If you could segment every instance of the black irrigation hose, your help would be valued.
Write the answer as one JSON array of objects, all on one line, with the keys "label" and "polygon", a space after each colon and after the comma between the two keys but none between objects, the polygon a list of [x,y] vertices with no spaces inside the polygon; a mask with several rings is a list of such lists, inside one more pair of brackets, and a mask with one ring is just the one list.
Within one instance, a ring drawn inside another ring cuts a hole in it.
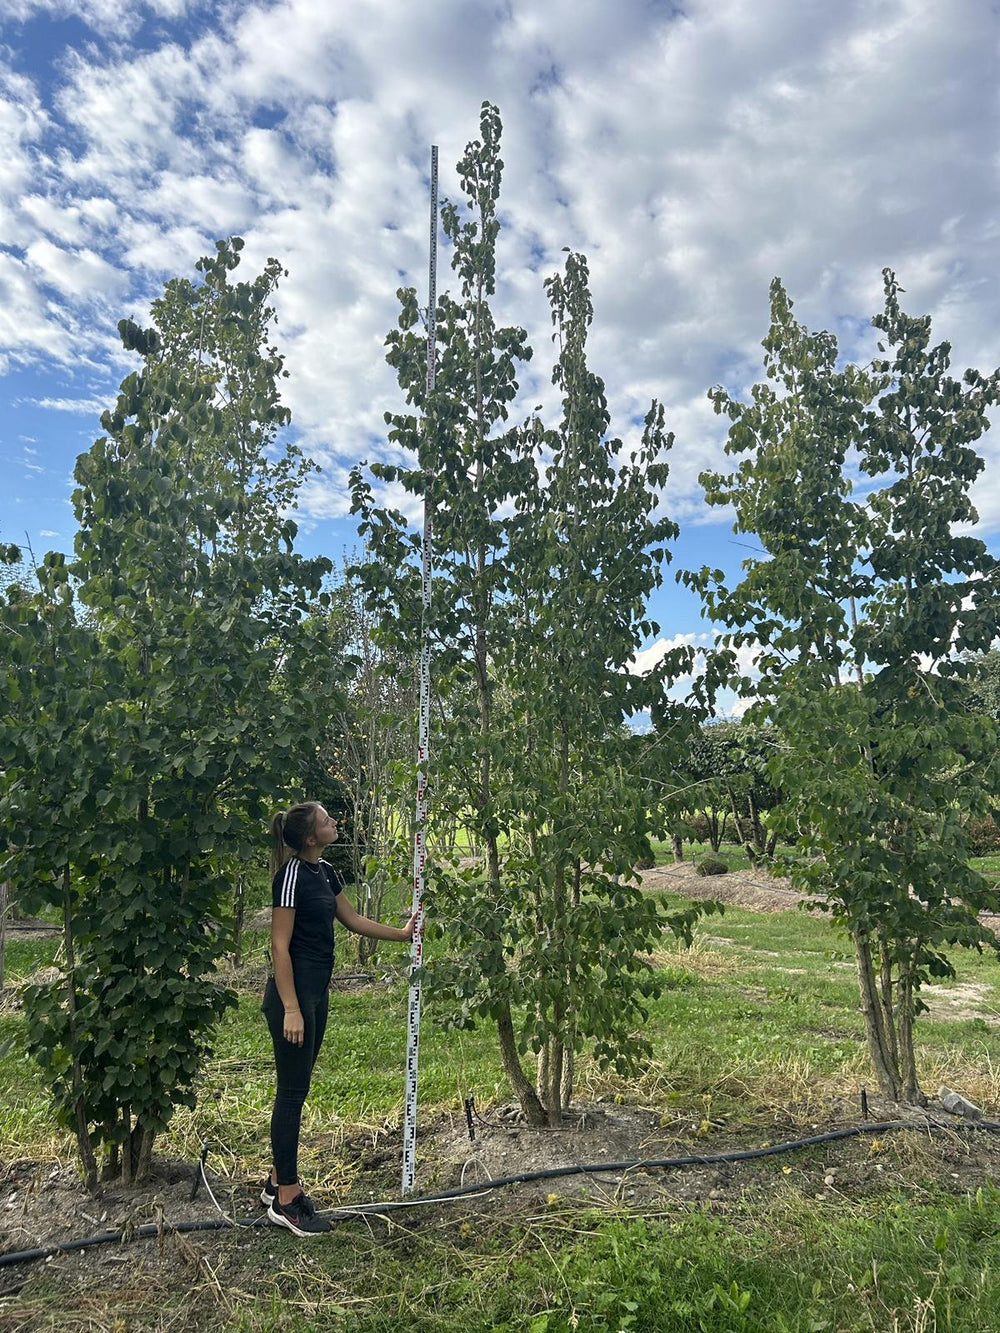
[{"label": "black irrigation hose", "polygon": [[[338,1218],[374,1213],[381,1214],[394,1207],[438,1203],[514,1184],[581,1174],[603,1174],[643,1169],[687,1167],[756,1159],[868,1133],[879,1133],[902,1129],[977,1129],[1000,1134],[1000,1122],[986,1121],[950,1124],[945,1122],[909,1120],[865,1123],[761,1148],[659,1159],[636,1159],[617,1162],[578,1164],[491,1179],[402,1202],[361,1204],[323,1212],[320,1216]],[[111,1231],[64,1243],[0,1255],[0,1268],[43,1259],[129,1239],[146,1239],[167,1234],[217,1230],[234,1226],[248,1228],[263,1226],[267,1221],[266,1215],[258,1218],[230,1220],[223,1218],[143,1225],[128,1231]]]}]

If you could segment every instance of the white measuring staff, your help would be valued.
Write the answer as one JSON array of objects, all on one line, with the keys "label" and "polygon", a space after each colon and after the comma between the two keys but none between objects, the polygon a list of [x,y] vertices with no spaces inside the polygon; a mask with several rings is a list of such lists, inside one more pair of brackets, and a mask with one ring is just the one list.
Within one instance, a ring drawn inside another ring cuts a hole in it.
[{"label": "white measuring staff", "polygon": [[[422,550],[422,609],[419,666],[419,722],[416,812],[414,846],[412,911],[417,917],[411,945],[411,972],[409,993],[402,1179],[402,1195],[412,1192],[415,1180],[416,1122],[421,996],[421,983],[413,977],[422,962],[423,932],[422,905],[425,875],[428,792],[430,680],[430,646],[429,623],[431,600],[432,554],[432,506],[425,452],[424,511]],[[427,325],[427,394],[428,404],[436,382],[436,284],[438,197],[438,147],[431,148],[431,181],[429,295]],[[428,413],[425,407],[424,430],[429,430]]]}]

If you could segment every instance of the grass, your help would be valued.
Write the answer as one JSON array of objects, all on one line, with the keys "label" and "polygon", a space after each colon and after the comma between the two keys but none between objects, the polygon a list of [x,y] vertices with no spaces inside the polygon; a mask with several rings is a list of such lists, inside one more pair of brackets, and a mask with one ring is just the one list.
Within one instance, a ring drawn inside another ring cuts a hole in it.
[{"label": "grass", "polygon": [[[537,1333],[624,1329],[780,1333],[968,1333],[1000,1329],[1000,1241],[994,1224],[1000,1196],[975,1165],[953,1163],[963,1182],[953,1185],[934,1148],[912,1135],[855,1143],[853,1190],[823,1190],[823,1156],[766,1159],[716,1203],[675,1201],[637,1216],[614,1203],[598,1212],[558,1196],[496,1195],[478,1203],[338,1227],[336,1243],[306,1247],[276,1233],[170,1241],[170,1252],[135,1248],[109,1281],[107,1264],[63,1264],[27,1271],[23,1288],[0,1299],[0,1329],[207,1329],[259,1333],[293,1330],[526,1330]],[[658,1110],[666,1141],[718,1145],[772,1140],[829,1120],[835,1108],[854,1105],[860,1082],[870,1082],[849,943],[824,914],[794,910],[762,914],[733,907],[705,921],[690,950],[666,940],[655,958],[666,984],[645,1025],[656,1054],[638,1079],[626,1080],[582,1062],[578,1100],[622,1102]],[[355,1149],[359,1136],[396,1147],[402,1100],[406,989],[400,972],[383,984],[334,996],[333,1018],[304,1119],[302,1171],[324,1204],[361,1195],[372,1185]],[[181,1111],[157,1150],[190,1162],[208,1137],[218,1169],[238,1180],[257,1176],[264,1165],[272,1088],[270,1049],[258,1006],[264,935],[251,934],[238,1009],[226,1016],[193,1113]],[[968,1011],[963,1017],[938,1004],[918,1023],[918,1056],[925,1087],[947,1082],[991,1109],[1000,1103],[1000,1071],[994,1066],[994,1003],[1000,964],[986,956],[957,953],[958,980]],[[23,1016],[10,1005],[0,1011],[0,1159],[71,1160],[71,1144],[51,1120],[36,1068],[19,1050]],[[473,1091],[481,1108],[508,1098],[491,1031],[443,1034],[427,1016],[421,1038],[421,1123],[461,1111],[462,1098]],[[52,962],[59,944],[52,936],[9,941],[6,972],[13,986]],[[380,963],[401,963],[402,954],[389,949]]]}]

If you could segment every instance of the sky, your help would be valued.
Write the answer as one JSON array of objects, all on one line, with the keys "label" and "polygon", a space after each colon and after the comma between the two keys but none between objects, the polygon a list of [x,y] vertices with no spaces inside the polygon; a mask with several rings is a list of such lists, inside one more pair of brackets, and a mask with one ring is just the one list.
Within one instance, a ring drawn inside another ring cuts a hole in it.
[{"label": "sky", "polygon": [[[290,270],[278,293],[278,341],[290,372],[285,391],[298,440],[322,469],[300,499],[301,549],[339,559],[359,545],[347,508],[346,475],[354,461],[387,456],[383,414],[401,403],[382,345],[396,318],[396,287],[415,284],[426,301],[429,145],[440,145],[442,195],[460,197],[454,166],[487,98],[499,106],[504,128],[497,317],[526,327],[535,352],[515,411],[552,403],[550,322],[542,284],[571,247],[588,255],[595,311],[589,361],[606,383],[614,433],[631,440],[653,396],[662,401],[675,438],[665,508],[682,525],[672,567],[736,569],[745,554],[727,517],[705,507],[698,473],[723,462],[724,428],[705,396],[715,383],[740,396],[760,377],[770,279],[780,275],[804,323],[836,332],[844,357],[868,359],[886,265],[898,272],[908,312],[933,316],[935,338],[951,341],[956,370],[1000,364],[1000,222],[998,129],[1000,4],[972,0],[508,0],[2,0],[0,8],[0,372],[0,538],[44,550],[72,548],[72,464],[100,432],[98,417],[132,366],[114,330],[123,315],[142,321],[154,296],[225,234],[242,234],[247,276],[273,254]],[[650,607],[662,630],[644,645],[639,665],[655,660],[666,644],[710,640],[698,603],[668,572]],[[979,444],[988,465],[975,491],[982,537],[1000,554],[1000,430]],[[449,285],[448,254],[442,251],[439,288]]]}]

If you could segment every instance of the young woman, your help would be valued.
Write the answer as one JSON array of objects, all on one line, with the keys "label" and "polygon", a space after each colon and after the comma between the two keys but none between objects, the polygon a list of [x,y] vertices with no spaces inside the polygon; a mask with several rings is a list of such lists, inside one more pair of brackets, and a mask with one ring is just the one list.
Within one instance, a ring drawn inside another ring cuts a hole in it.
[{"label": "young woman", "polygon": [[330,1223],[316,1215],[314,1206],[298,1182],[297,1153],[302,1109],[325,1031],[334,954],[334,919],[352,932],[384,940],[405,941],[413,937],[414,916],[400,929],[360,916],[347,899],[340,876],[322,857],[323,850],[338,838],[336,822],[318,802],[307,802],[275,815],[271,823],[273,869],[271,943],[273,974],[268,981],[262,1006],[273,1041],[277,1078],[277,1086],[271,1122],[272,1170],[260,1193],[271,1221],[303,1237],[331,1230]]}]

